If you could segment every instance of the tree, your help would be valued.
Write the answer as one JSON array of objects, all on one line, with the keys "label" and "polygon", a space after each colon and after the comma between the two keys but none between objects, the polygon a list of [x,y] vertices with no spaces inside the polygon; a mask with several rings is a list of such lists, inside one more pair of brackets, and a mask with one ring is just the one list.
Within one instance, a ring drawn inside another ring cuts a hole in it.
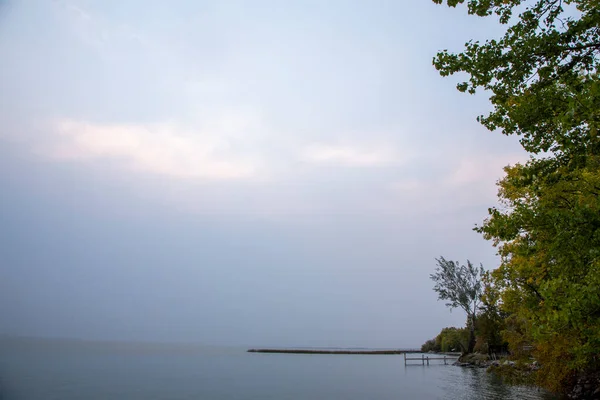
[{"label": "tree", "polygon": [[436,344],[442,352],[454,352],[460,350],[464,352],[466,351],[466,347],[468,336],[467,329],[463,328],[448,327],[444,328],[436,338]]},{"label": "tree", "polygon": [[440,333],[433,339],[428,340],[422,345],[421,350],[423,352],[427,352],[431,351],[436,352],[445,352],[461,350],[465,352],[468,339],[468,331],[464,328],[448,327],[442,329]]},{"label": "tree", "polygon": [[472,353],[475,345],[475,327],[477,316],[477,312],[481,301],[482,289],[482,277],[484,273],[483,267],[476,268],[468,259],[466,266],[453,261],[447,261],[443,256],[436,260],[438,265],[434,273],[429,276],[435,283],[434,289],[438,294],[438,299],[447,301],[446,306],[452,308],[460,308],[464,310],[467,315],[467,326],[469,330],[469,337],[467,353]]},{"label": "tree", "polygon": [[481,297],[481,304],[477,318],[476,331],[476,337],[477,341],[475,351],[488,352],[492,349],[505,348],[506,342],[502,335],[502,331],[506,330],[506,321],[509,316],[501,307],[500,297],[501,293],[498,287],[494,283],[494,276],[487,270],[482,278],[483,288],[483,293]]},{"label": "tree", "polygon": [[430,339],[425,342],[421,347],[421,352],[426,353],[431,351],[433,352],[437,352],[442,351],[440,347],[436,345],[436,339]]},{"label": "tree", "polygon": [[[488,40],[483,44],[477,41],[469,41],[462,53],[454,54],[446,50],[438,53],[433,63],[443,77],[459,72],[467,73],[469,79],[456,85],[459,91],[473,93],[479,88],[492,92],[490,100],[495,109],[488,115],[479,117],[479,121],[491,130],[501,129],[505,135],[521,135],[521,143],[526,150],[534,154],[551,151],[556,154],[571,155],[589,151],[598,152],[598,139],[597,132],[600,121],[598,98],[599,91],[598,72],[600,45],[600,13],[598,0],[469,0],[468,5],[469,14],[484,16],[497,15],[501,24],[508,24],[515,21],[501,38]],[[446,0],[448,5],[455,6],[465,0]],[[522,11],[517,18],[513,15],[515,11]],[[439,4],[444,0],[433,0]]]},{"label": "tree", "polygon": [[[525,342],[534,346],[533,354],[542,365],[537,374],[538,383],[554,391],[568,391],[580,375],[596,376],[600,368],[600,215],[600,79],[598,74],[600,55],[600,1],[593,0],[468,0],[468,14],[496,18],[508,28],[502,37],[481,42],[469,41],[462,53],[439,52],[432,62],[443,77],[463,71],[469,78],[456,86],[460,91],[472,93],[481,88],[491,93],[492,113],[477,119],[490,130],[501,130],[502,134],[520,136],[520,143],[532,156],[528,162],[505,168],[506,176],[499,183],[500,207],[489,208],[489,216],[477,230],[498,247],[502,265],[492,273],[498,294],[498,308],[509,314],[505,335],[516,354]],[[448,5],[454,7],[466,1],[462,0],[445,0]],[[433,0],[440,5],[444,0]]]},{"label": "tree", "polygon": [[491,209],[491,215],[479,229],[485,237],[494,241],[498,246],[502,261],[500,267],[492,273],[501,291],[502,308],[513,315],[513,320],[519,320],[518,329],[508,330],[507,337],[513,346],[528,342],[536,345],[535,356],[542,365],[538,377],[539,383],[554,390],[559,391],[569,388],[578,374],[599,370],[600,330],[600,208],[600,157],[587,157],[586,165],[576,169],[564,166],[543,174],[531,175],[532,166],[543,166],[548,160],[506,168],[507,175],[500,183],[500,195],[506,210]]}]

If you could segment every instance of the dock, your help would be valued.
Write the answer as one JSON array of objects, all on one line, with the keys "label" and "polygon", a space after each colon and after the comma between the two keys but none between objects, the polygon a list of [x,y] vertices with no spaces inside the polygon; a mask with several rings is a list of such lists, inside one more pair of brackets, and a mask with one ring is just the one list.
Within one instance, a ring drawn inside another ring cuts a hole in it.
[{"label": "dock", "polygon": [[321,354],[344,355],[397,355],[411,353],[420,353],[420,349],[394,349],[384,350],[340,349],[270,349],[265,348],[261,349],[250,349],[246,352],[255,353],[270,353],[293,354]]},{"label": "dock", "polygon": [[419,365],[417,364],[409,364],[408,361],[421,361],[422,366],[426,365],[429,366],[429,362],[437,360],[442,361],[443,359],[444,365],[451,361],[456,361],[461,356],[457,355],[451,355],[443,354],[443,356],[440,354],[433,354],[433,356],[422,354],[421,357],[407,357],[405,352],[404,357],[404,362],[405,366],[410,365]]}]

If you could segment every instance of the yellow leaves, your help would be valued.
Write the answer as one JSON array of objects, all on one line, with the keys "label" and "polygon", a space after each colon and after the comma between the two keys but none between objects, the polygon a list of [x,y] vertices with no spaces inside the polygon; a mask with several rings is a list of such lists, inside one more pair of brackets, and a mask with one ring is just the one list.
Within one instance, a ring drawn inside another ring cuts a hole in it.
[{"label": "yellow leaves", "polygon": [[550,335],[545,341],[539,341],[534,351],[534,356],[541,365],[541,369],[537,372],[536,377],[537,383],[554,391],[559,391],[566,386],[568,381],[574,374],[574,369],[566,367],[573,361],[572,349],[578,345],[577,332],[571,332],[568,334],[556,334]]},{"label": "yellow leaves", "polygon": [[534,355],[543,367],[537,376],[538,383],[552,390],[564,389],[575,371],[590,367],[594,355],[599,353],[600,331],[588,327],[600,325],[600,296],[598,289],[600,283],[600,156],[587,155],[560,164],[553,160],[531,160],[526,164],[505,168],[506,176],[499,183],[499,195],[508,208],[501,213],[492,213],[481,230],[489,238],[498,242],[502,263],[493,273],[494,285],[500,294],[500,308],[511,314],[504,336],[518,358],[520,345],[534,344],[536,348]]},{"label": "yellow leaves", "polygon": [[527,279],[527,283],[531,285],[532,284],[534,283],[534,278],[532,277],[530,277]]},{"label": "yellow leaves", "polygon": [[513,166],[506,166],[504,169],[506,176],[498,182],[499,189],[498,196],[508,205],[513,207],[521,202],[528,202],[531,198],[531,191],[529,187],[523,184],[525,177],[523,164],[518,163]]}]

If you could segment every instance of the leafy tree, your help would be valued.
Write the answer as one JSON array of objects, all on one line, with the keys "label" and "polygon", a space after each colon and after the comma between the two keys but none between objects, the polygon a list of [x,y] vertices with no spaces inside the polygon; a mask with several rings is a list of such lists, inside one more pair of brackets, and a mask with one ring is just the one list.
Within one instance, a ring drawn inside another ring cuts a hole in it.
[{"label": "leafy tree", "polygon": [[509,314],[502,309],[500,298],[501,293],[497,286],[493,284],[494,278],[489,272],[486,272],[482,278],[483,288],[483,293],[481,297],[481,304],[477,318],[476,329],[476,337],[477,341],[475,350],[481,352],[488,352],[490,346],[501,346],[506,345],[506,341],[502,336],[501,332],[505,330],[507,326],[506,324]]},{"label": "leafy tree", "polygon": [[421,351],[425,353],[430,351],[437,352],[441,351],[441,349],[436,343],[436,339],[430,339],[425,342],[421,347]]},{"label": "leafy tree", "polygon": [[465,328],[448,327],[444,328],[436,338],[436,344],[442,352],[459,351],[465,352],[467,349],[469,334]]},{"label": "leafy tree", "polygon": [[429,276],[435,283],[434,289],[438,294],[438,299],[447,301],[446,305],[451,308],[460,308],[464,310],[467,315],[467,325],[469,329],[469,338],[467,350],[468,354],[472,352],[475,344],[475,327],[478,309],[483,288],[481,279],[484,273],[483,267],[476,268],[471,262],[467,260],[467,265],[461,265],[457,262],[451,261],[447,261],[443,256],[436,260],[438,265],[434,273]]},{"label": "leafy tree", "polygon": [[[479,121],[490,130],[498,130],[507,135],[519,135],[522,146],[533,155],[528,162],[505,168],[506,176],[499,182],[501,206],[489,209],[489,218],[477,230],[496,245],[502,258],[500,267],[493,272],[494,283],[499,295],[495,301],[499,309],[511,315],[506,320],[505,336],[516,354],[527,344],[533,345],[535,356],[542,366],[537,375],[538,382],[552,390],[564,391],[572,387],[577,375],[587,374],[592,376],[600,370],[600,202],[600,140],[598,136],[600,121],[600,78],[598,73],[600,50],[600,2],[596,0],[467,0],[468,14],[495,18],[508,27],[502,37],[481,42],[469,41],[462,53],[440,52],[433,60],[442,77],[463,71],[469,78],[457,85],[460,91],[472,93],[479,89],[490,91],[493,110],[486,116],[480,116]],[[449,6],[461,5],[465,0],[445,0]],[[444,0],[433,0],[440,5]]]},{"label": "leafy tree", "polygon": [[599,368],[598,354],[600,349],[600,217],[600,157],[588,157],[585,166],[572,170],[566,165],[548,173],[531,176],[531,165],[506,168],[507,175],[500,183],[500,195],[506,210],[492,209],[490,218],[479,229],[486,238],[494,240],[499,247],[502,263],[493,275],[502,292],[502,308],[513,315],[518,329],[509,329],[507,337],[515,350],[528,341],[536,346],[535,354],[542,365],[538,378],[541,384],[555,390],[567,389],[578,372],[593,371]]},{"label": "leafy tree", "polygon": [[[456,54],[445,51],[438,53],[433,63],[443,77],[462,71],[468,74],[469,79],[458,84],[457,88],[464,92],[474,93],[479,88],[490,91],[494,109],[489,115],[478,118],[490,130],[501,129],[505,135],[518,134],[521,138],[521,143],[526,150],[535,154],[549,151],[568,155],[588,151],[598,152],[598,141],[597,132],[600,121],[598,94],[600,89],[598,79],[598,55],[600,51],[600,13],[598,0],[468,0],[469,14],[484,16],[496,15],[502,25],[512,23],[501,38],[488,40],[484,43],[469,40],[463,52]],[[455,6],[465,0],[445,0],[448,5]],[[439,4],[444,0],[433,0]],[[521,11],[515,18],[514,13]]]},{"label": "leafy tree", "polygon": [[426,352],[431,351],[438,352],[442,351],[445,352],[461,350],[465,352],[469,334],[465,328],[448,327],[442,329],[435,339],[428,340],[421,346],[421,351]]}]

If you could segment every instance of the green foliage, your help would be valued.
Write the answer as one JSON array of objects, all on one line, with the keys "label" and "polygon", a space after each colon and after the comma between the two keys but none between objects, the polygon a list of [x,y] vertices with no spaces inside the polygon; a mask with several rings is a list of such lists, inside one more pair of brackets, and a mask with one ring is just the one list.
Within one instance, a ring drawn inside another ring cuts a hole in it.
[{"label": "green foliage", "polygon": [[[572,162],[562,166],[553,159],[531,160],[528,164],[506,168],[507,175],[500,183],[500,195],[506,210],[491,209],[489,218],[479,229],[486,238],[494,240],[498,246],[502,261],[501,266],[492,273],[498,286],[502,290],[502,310],[514,314],[512,327],[506,333],[512,348],[518,348],[523,343],[531,342],[535,345],[534,355],[544,363],[538,375],[540,383],[553,389],[568,385],[577,371],[598,368],[597,355],[600,349],[600,199],[600,156],[588,156],[584,164],[574,167]],[[531,174],[541,169],[545,173]]]},{"label": "green foliage", "polygon": [[436,338],[436,344],[438,344],[442,352],[459,351],[466,352],[468,344],[469,338],[469,331],[465,328],[460,328],[450,327],[442,329],[441,333]]},{"label": "green foliage", "polygon": [[501,332],[505,330],[505,320],[496,315],[486,313],[482,313],[477,317],[477,321],[475,329],[476,335],[476,340],[475,351],[484,353],[488,353],[488,346],[500,346],[506,343],[501,333]]},{"label": "green foliage", "polygon": [[[504,134],[516,134],[522,136],[521,142],[526,150],[535,154],[547,151],[571,153],[590,146],[597,147],[596,133],[600,122],[598,103],[598,54],[600,50],[600,16],[598,0],[573,0],[569,1],[549,0],[469,0],[468,5],[469,14],[481,16],[496,15],[502,24],[512,23],[501,38],[488,40],[484,43],[468,41],[463,52],[456,54],[445,51],[438,53],[433,62],[443,77],[459,72],[467,72],[469,79],[458,84],[458,90],[473,94],[479,87],[491,92],[490,100],[495,109],[488,115],[478,118],[489,130],[501,129]],[[448,5],[455,6],[465,0],[447,0]]]},{"label": "green foliage", "polygon": [[508,313],[501,309],[501,293],[498,287],[493,284],[494,279],[490,272],[485,272],[482,278],[483,290],[481,297],[481,305],[479,308],[475,330],[476,330],[476,342],[475,351],[487,354],[489,346],[501,346],[506,344],[506,339],[502,336],[502,332],[506,330]]},{"label": "green foliage", "polygon": [[445,260],[443,256],[436,260],[438,265],[434,273],[429,276],[435,283],[434,289],[438,294],[440,300],[447,300],[446,305],[451,308],[462,308],[468,315],[476,313],[482,291],[482,286],[481,279],[484,273],[483,267],[476,268],[468,259],[466,265],[461,265],[457,262]]},{"label": "green foliage", "polygon": [[437,352],[441,351],[441,347],[437,346],[436,339],[430,339],[425,342],[421,347],[421,351],[425,353],[430,351]]},{"label": "green foliage", "polygon": [[509,384],[518,385],[535,385],[535,370],[532,370],[531,365],[524,362],[518,362],[515,364],[509,364],[491,365],[487,371],[503,378],[503,381]]},{"label": "green foliage", "polygon": [[475,327],[477,314],[481,299],[483,289],[482,280],[484,273],[483,267],[476,267],[467,259],[467,265],[461,265],[457,262],[445,260],[443,256],[436,260],[438,265],[434,273],[429,276],[435,283],[434,289],[438,294],[438,299],[447,301],[446,305],[451,308],[460,308],[464,310],[467,315],[467,325],[469,328],[470,335],[467,348],[465,350],[470,353],[473,352],[475,344]]},{"label": "green foliage", "polygon": [[[528,162],[505,168],[506,176],[498,183],[501,206],[489,209],[489,217],[477,230],[498,247],[502,265],[491,274],[489,293],[484,290],[483,302],[495,309],[494,313],[504,313],[504,335],[516,357],[527,357],[523,349],[531,347],[541,366],[535,376],[539,384],[556,391],[568,390],[577,374],[600,371],[600,189],[600,142],[598,135],[600,120],[600,79],[598,73],[600,50],[600,1],[593,0],[467,0],[470,15],[497,17],[507,28],[503,37],[482,42],[468,41],[462,53],[440,52],[433,60],[442,77],[463,71],[469,78],[457,86],[460,91],[472,93],[481,88],[491,93],[492,113],[478,118],[490,130],[500,129],[506,135],[519,135],[522,146],[533,155]],[[465,0],[446,0],[449,6],[461,5]],[[444,0],[433,0],[440,5]]]},{"label": "green foliage", "polygon": [[434,339],[429,340],[422,345],[421,351],[426,352],[432,351],[437,352],[446,352],[459,351],[466,352],[469,335],[469,331],[465,328],[448,327],[443,329]]}]

